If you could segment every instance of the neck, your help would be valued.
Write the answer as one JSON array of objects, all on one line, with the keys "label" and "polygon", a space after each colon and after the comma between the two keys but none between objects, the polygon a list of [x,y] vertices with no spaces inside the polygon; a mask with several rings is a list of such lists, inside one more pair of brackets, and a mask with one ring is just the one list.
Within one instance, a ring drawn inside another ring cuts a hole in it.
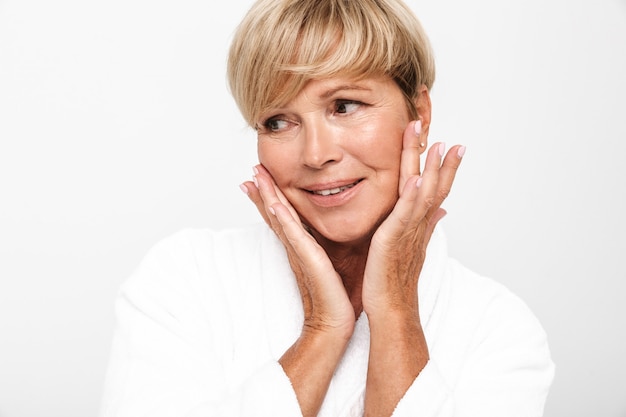
[{"label": "neck", "polygon": [[328,255],[335,269],[342,279],[343,283],[354,309],[355,317],[358,317],[362,311],[362,287],[365,267],[371,239],[370,235],[356,242],[342,243],[327,240],[322,236],[314,232],[314,236],[318,242],[324,249]]}]

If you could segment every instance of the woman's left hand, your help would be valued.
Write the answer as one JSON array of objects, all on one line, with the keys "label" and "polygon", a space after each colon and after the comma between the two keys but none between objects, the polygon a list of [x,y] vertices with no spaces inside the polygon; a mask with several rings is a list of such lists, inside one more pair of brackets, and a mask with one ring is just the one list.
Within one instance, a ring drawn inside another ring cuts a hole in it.
[{"label": "woman's left hand", "polygon": [[426,249],[436,224],[446,213],[440,206],[448,194],[466,148],[458,145],[451,148],[446,155],[444,143],[435,143],[428,152],[423,175],[419,175],[420,166],[419,135],[411,122],[404,133],[400,172],[399,198],[393,210],[374,234],[371,242],[365,269],[362,294],[364,310],[367,314],[370,327],[370,353],[365,405],[366,416],[381,416],[390,415],[411,384],[429,360],[429,353],[419,316],[418,281],[425,259]]},{"label": "woman's left hand", "polygon": [[464,146],[457,145],[451,148],[444,158],[445,144],[435,143],[428,152],[423,175],[419,175],[419,136],[414,130],[412,122],[404,132],[400,171],[399,198],[393,210],[380,226],[372,238],[365,270],[363,288],[363,307],[370,317],[377,314],[398,313],[402,311],[412,311],[417,315],[417,283],[425,259],[426,249],[436,224],[446,213],[440,206],[449,193],[457,170],[465,150]]}]

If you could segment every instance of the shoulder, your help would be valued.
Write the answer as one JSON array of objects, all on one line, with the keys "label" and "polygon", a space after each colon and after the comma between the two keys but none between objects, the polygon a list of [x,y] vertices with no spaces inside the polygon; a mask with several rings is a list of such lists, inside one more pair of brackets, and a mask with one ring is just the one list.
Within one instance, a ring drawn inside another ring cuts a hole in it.
[{"label": "shoulder", "polygon": [[233,282],[240,275],[245,275],[240,271],[247,265],[254,263],[254,258],[260,256],[261,248],[273,245],[271,231],[263,224],[259,224],[240,228],[222,230],[200,229],[183,229],[161,240],[150,249],[127,281],[122,286],[122,292],[139,292],[146,293],[150,291],[181,292],[206,292],[208,286],[213,293],[221,287],[226,277]]},{"label": "shoulder", "polygon": [[480,275],[463,266],[455,260],[451,260],[449,266],[451,273],[447,314],[447,324],[458,331],[466,332],[469,351],[481,351],[487,355],[495,354],[516,356],[523,355],[528,356],[530,352],[535,352],[534,358],[546,369],[550,368],[550,354],[547,341],[547,336],[539,320],[524,301],[506,287],[492,279]]},{"label": "shoulder", "polygon": [[223,230],[201,229],[183,229],[159,241],[149,250],[142,262],[142,267],[146,264],[151,265],[157,264],[161,267],[178,268],[192,267],[199,268],[218,262],[240,262],[243,256],[256,253],[259,247],[267,244],[272,238],[268,228],[263,223],[244,227]]},{"label": "shoulder", "polygon": [[538,320],[524,301],[502,284],[490,278],[482,276],[467,268],[452,258],[449,263],[449,268],[451,275],[450,295],[452,304],[467,312],[472,311],[484,320],[505,321],[513,320],[526,322],[530,325],[539,325]]},{"label": "shoulder", "polygon": [[441,277],[438,281],[439,289],[436,304],[440,319],[444,318],[447,328],[453,329],[459,333],[473,332],[482,327],[497,327],[499,323],[510,324],[515,323],[529,329],[533,329],[540,333],[544,331],[533,313],[524,301],[505,286],[493,279],[484,276],[469,269],[448,254],[445,236],[441,230],[435,229],[433,236],[434,247],[429,246],[431,266],[429,270],[435,275]]},{"label": "shoulder", "polygon": [[257,246],[262,242],[270,238],[267,227],[261,223],[244,227],[220,230],[205,229],[183,229],[159,241],[148,253],[147,257],[156,256],[180,257],[183,258],[194,255],[210,256],[213,251],[224,251],[230,249],[236,249],[239,251],[248,251]]}]

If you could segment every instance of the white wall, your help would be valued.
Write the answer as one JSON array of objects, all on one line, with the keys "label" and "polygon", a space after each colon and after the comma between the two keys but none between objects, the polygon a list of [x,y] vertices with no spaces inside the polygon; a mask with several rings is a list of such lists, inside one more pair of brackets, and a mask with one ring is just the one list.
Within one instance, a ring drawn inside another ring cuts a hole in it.
[{"label": "white wall", "polygon": [[[224,84],[225,53],[234,27],[251,2],[247,0],[216,5],[207,1],[115,0],[105,2],[25,0],[0,0],[0,417],[41,416],[79,417],[96,415],[114,322],[113,301],[117,289],[155,240],[183,227],[224,227],[257,221],[257,215],[237,185],[250,176],[255,157],[255,140],[239,116]],[[626,321],[624,248],[626,201],[622,159],[626,156],[626,2],[622,0],[578,1],[415,1],[410,2],[430,33],[438,59],[438,79],[433,92],[434,118],[431,139],[466,144],[469,148],[447,208],[445,224],[453,255],[474,269],[502,281],[529,302],[548,332],[558,372],[545,415],[626,417]]]}]

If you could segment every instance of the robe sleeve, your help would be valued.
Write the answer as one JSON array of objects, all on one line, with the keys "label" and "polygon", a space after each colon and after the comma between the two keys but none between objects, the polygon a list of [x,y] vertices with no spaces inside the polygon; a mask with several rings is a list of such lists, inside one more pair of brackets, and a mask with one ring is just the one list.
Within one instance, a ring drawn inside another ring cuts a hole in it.
[{"label": "robe sleeve", "polygon": [[[437,363],[437,346],[429,362],[407,391],[397,406],[393,417],[417,416],[422,417],[538,417],[542,416],[545,402],[554,374],[554,366],[551,360],[546,335],[538,320],[523,302],[505,288],[497,285],[497,290],[488,295],[489,300],[476,319],[458,320],[457,314],[462,314],[464,301],[453,300],[452,320],[465,326],[472,325],[472,330],[469,334],[468,343],[458,358],[458,370],[443,372],[445,363]],[[465,332],[451,322],[445,322],[448,332],[461,334]],[[464,344],[460,339],[458,344]]]},{"label": "robe sleeve", "polygon": [[[229,311],[228,295],[218,279],[207,286],[199,275],[198,261],[187,237],[180,233],[155,246],[121,289],[116,304],[117,323],[105,385],[100,417],[154,417],[287,416],[291,417],[301,415],[296,396],[288,378],[277,361],[269,360],[236,381],[232,380],[233,331]],[[202,270],[217,270],[211,264]],[[202,250],[211,250],[210,241]]]}]

